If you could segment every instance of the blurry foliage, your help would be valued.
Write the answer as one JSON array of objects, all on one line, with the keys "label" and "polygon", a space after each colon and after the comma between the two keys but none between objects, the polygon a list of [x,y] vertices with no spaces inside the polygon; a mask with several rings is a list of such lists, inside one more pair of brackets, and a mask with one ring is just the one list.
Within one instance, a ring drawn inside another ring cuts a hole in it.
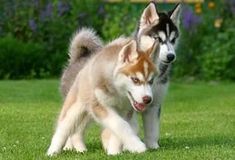
[{"label": "blurry foliage", "polygon": [[[19,40],[19,44],[26,42],[34,43],[41,46],[44,50],[45,54],[29,55],[27,56],[39,56],[34,61],[34,63],[39,63],[45,60],[47,61],[47,67],[44,71],[52,77],[60,75],[67,58],[67,49],[70,37],[76,30],[84,26],[91,26],[97,29],[98,33],[101,33],[102,22],[104,18],[103,11],[104,4],[100,1],[96,0],[78,0],[80,1],[75,0],[71,1],[67,0],[56,0],[52,1],[48,0],[27,0],[23,1],[17,0],[1,1],[0,14],[0,37],[6,37],[10,33],[14,38],[13,44],[14,42]],[[0,73],[0,77],[6,78],[7,70],[5,70]],[[15,63],[25,63],[16,58],[21,58],[17,55],[20,51],[18,53],[14,53],[19,57],[14,58]],[[18,72],[16,75],[12,74],[9,78],[19,78]],[[27,76],[26,77],[22,70],[22,74],[21,78],[28,78]],[[32,70],[32,72],[37,72],[32,68],[28,67],[28,70]],[[33,78],[40,78],[36,74]],[[11,70],[18,70],[12,67]],[[21,46],[17,48],[21,51]],[[8,61],[8,58],[3,61]],[[33,51],[33,48],[29,49]]]},{"label": "blurry foliage", "polygon": [[[224,25],[226,26],[226,30],[221,29],[223,30],[218,31],[215,35],[211,36],[206,36],[203,38],[205,45],[206,46],[202,46],[203,54],[197,58],[199,59],[197,60],[201,61],[201,77],[207,79],[207,80],[214,79],[219,80],[224,79],[228,79],[235,80],[235,74],[234,70],[235,66],[235,44],[234,46],[235,40],[235,27],[234,29],[235,24],[233,21],[233,23],[229,21],[225,20]],[[225,23],[230,23],[228,24]]]},{"label": "blurry foliage", "polygon": [[[140,15],[146,4],[124,2],[122,3],[108,3],[102,0],[52,0],[27,0],[23,1],[17,0],[1,1],[0,10],[0,58],[1,62],[0,74],[0,78],[9,78],[13,79],[20,78],[35,78],[58,77],[61,73],[63,66],[66,62],[67,57],[67,49],[69,42],[70,36],[78,29],[85,26],[94,28],[105,41],[111,40],[121,35],[131,35],[135,30]],[[182,13],[181,36],[177,51],[178,56],[173,72],[174,77],[194,77],[208,80],[235,79],[235,72],[233,72],[235,65],[235,56],[234,52],[235,48],[235,30],[234,28],[235,0],[215,1],[206,1],[202,4],[188,5],[184,5]],[[163,3],[160,8],[167,5]]]},{"label": "blurry foliage", "polygon": [[234,22],[235,14],[235,10],[232,8],[235,7],[235,0],[228,0],[222,1],[219,0],[215,1],[207,1],[200,5],[196,4],[195,6],[184,6],[182,13],[181,38],[178,47],[177,51],[178,57],[174,70],[174,77],[195,77],[200,79],[211,80],[235,80],[235,74],[234,70],[235,64],[235,44],[234,46],[235,38],[235,20]]},{"label": "blurry foliage", "polygon": [[35,43],[27,42],[26,43],[18,40],[11,36],[12,35],[8,35],[3,38],[0,39],[0,62],[1,60],[0,67],[0,78],[8,79],[33,78],[45,78],[49,76],[50,74],[46,71],[48,70],[47,65],[49,62],[45,55],[46,53],[43,46]]},{"label": "blurry foliage", "polygon": [[103,38],[106,40],[111,40],[118,37],[118,36],[123,35],[129,36],[134,33],[135,29],[137,26],[138,20],[142,11],[144,7],[142,4],[137,4],[133,5],[126,1],[126,2],[121,3],[117,4],[106,4],[105,7],[106,15],[103,26],[102,27]]}]

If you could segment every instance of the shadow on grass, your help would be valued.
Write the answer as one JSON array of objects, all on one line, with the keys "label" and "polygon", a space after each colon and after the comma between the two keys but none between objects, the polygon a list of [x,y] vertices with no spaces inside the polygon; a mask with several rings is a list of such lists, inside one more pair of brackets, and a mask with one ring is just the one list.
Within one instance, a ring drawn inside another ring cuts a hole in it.
[{"label": "shadow on grass", "polygon": [[189,148],[202,148],[208,146],[224,146],[233,148],[235,145],[235,141],[234,139],[235,137],[231,137],[219,135],[218,135],[213,136],[195,137],[191,138],[177,137],[176,138],[170,137],[166,138],[162,138],[161,143],[160,142],[161,148],[158,150],[150,150],[146,152],[141,154],[134,154],[126,151],[122,153],[117,156],[108,156],[103,149],[100,141],[90,141],[87,143],[87,147],[88,151],[83,153],[79,153],[75,151],[63,151],[55,157],[53,158],[58,159],[71,159],[78,158],[82,160],[85,159],[118,159],[122,158],[129,159],[142,159],[146,158],[146,154],[151,157],[152,156],[156,156],[162,153],[162,151],[183,150]]},{"label": "shadow on grass", "polygon": [[89,153],[101,152],[102,149],[104,153],[104,151],[103,148],[101,144],[101,142],[93,141],[95,142],[90,142],[86,143],[87,151],[83,153],[79,152],[77,152],[74,150],[70,150],[62,151],[61,153],[64,155],[70,155],[74,154],[77,155],[75,154],[84,155],[86,154]]},{"label": "shadow on grass", "polygon": [[182,137],[174,138],[163,138],[160,142],[160,144],[161,148],[166,149],[180,149],[189,147],[192,148],[196,147],[213,146],[222,146],[235,147],[235,137],[231,137],[220,135],[215,135],[211,136],[195,137],[190,138],[186,137],[187,138]]}]

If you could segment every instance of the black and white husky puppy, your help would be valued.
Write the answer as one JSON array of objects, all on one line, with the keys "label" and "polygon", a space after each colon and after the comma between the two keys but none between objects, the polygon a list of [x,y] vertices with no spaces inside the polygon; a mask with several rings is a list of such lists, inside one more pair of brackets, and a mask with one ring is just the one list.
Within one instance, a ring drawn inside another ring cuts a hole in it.
[{"label": "black and white husky puppy", "polygon": [[158,142],[159,138],[160,130],[160,121],[161,105],[168,87],[169,79],[169,72],[171,68],[172,62],[174,62],[176,58],[176,54],[175,50],[177,41],[179,36],[179,18],[181,5],[177,4],[174,9],[166,13],[162,12],[158,12],[155,6],[157,5],[153,2],[150,2],[149,4],[142,13],[137,31],[135,35],[137,40],[139,41],[139,47],[143,49],[146,47],[151,40],[158,40],[160,44],[160,49],[158,57],[155,62],[159,70],[159,74],[157,78],[155,78],[154,86],[154,98],[153,102],[149,108],[142,114],[144,130],[144,141],[147,147],[153,149],[157,149],[159,146]]}]

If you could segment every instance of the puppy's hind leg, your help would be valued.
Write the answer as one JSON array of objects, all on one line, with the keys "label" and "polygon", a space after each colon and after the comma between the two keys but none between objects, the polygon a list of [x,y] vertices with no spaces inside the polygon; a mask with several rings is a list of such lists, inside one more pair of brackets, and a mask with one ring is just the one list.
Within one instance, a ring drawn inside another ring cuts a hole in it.
[{"label": "puppy's hind leg", "polygon": [[84,115],[82,117],[81,123],[79,124],[77,129],[75,133],[71,138],[72,139],[72,143],[74,147],[77,152],[83,152],[87,151],[87,149],[84,143],[84,132],[87,126],[87,125],[91,119],[91,116],[86,113],[84,113]]},{"label": "puppy's hind leg", "polygon": [[81,116],[84,112],[84,106],[77,100],[67,111],[63,118],[60,119],[54,135],[52,139],[51,144],[47,152],[48,157],[49,156],[52,156],[60,152],[66,141],[71,133],[74,132],[74,127],[75,127],[77,122],[79,122]]},{"label": "puppy's hind leg", "polygon": [[63,149],[64,150],[70,150],[74,149],[78,152],[83,152],[87,151],[87,149],[85,145],[83,140],[84,130],[86,129],[87,125],[89,122],[91,118],[91,116],[86,113],[85,113],[81,116],[81,120],[79,124],[77,125],[75,131],[74,129],[74,133],[71,134],[67,140],[65,145]]}]

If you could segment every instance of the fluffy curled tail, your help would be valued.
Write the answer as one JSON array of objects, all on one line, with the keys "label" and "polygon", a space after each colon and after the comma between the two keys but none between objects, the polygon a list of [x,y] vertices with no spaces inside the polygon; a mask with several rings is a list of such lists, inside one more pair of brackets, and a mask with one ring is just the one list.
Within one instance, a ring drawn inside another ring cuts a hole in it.
[{"label": "fluffy curled tail", "polygon": [[69,58],[70,56],[69,63],[71,64],[75,62],[80,58],[89,56],[89,55],[94,53],[102,47],[102,42],[101,40],[92,29],[84,28],[82,28],[82,29],[75,33],[71,40],[69,50]]}]

